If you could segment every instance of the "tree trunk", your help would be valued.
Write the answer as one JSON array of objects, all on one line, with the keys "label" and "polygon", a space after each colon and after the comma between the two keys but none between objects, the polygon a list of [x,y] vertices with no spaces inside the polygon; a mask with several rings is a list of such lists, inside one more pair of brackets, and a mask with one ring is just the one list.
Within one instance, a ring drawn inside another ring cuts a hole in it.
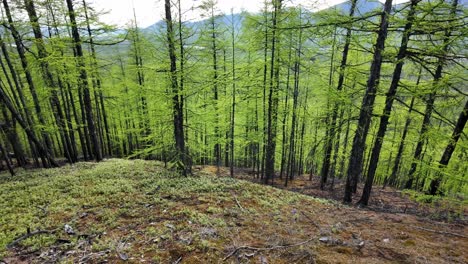
[{"label": "tree trunk", "polygon": [[50,102],[59,131],[60,137],[63,145],[63,149],[65,156],[70,163],[73,163],[77,161],[76,153],[72,152],[73,148],[71,144],[70,138],[66,128],[65,119],[60,101],[58,95],[58,86],[53,77],[48,60],[48,53],[45,47],[41,30],[39,26],[39,23],[34,4],[32,0],[25,0],[24,3],[33,31],[35,39],[35,44],[37,48],[39,60],[43,78],[47,87],[49,88],[51,93]]},{"label": "tree trunk", "polygon": [[267,133],[267,140],[265,158],[265,177],[264,182],[267,184],[274,181],[275,165],[276,138],[277,122],[278,99],[279,71],[279,55],[277,50],[279,42],[277,24],[277,19],[281,9],[282,0],[273,0],[274,8],[272,22],[272,40],[270,70],[270,78],[268,102],[268,111],[267,122],[268,126]]},{"label": "tree trunk", "polygon": [[[433,86],[433,91],[430,93],[426,102],[426,107],[422,125],[420,131],[419,135],[419,139],[415,150],[412,164],[410,170],[408,174],[408,180],[406,181],[405,188],[413,188],[414,175],[416,171],[418,162],[421,162],[422,158],[421,155],[424,144],[426,140],[427,135],[426,134],[429,129],[430,125],[430,120],[431,118],[437,91],[436,91],[442,78],[443,69],[446,60],[445,56],[448,52],[449,48],[451,33],[451,29],[446,29],[445,31],[442,48],[442,53],[438,59],[436,71],[434,75]],[[451,19],[455,18],[458,4],[458,0],[452,0],[452,8],[450,12],[450,17]]]},{"label": "tree trunk", "polygon": [[[453,153],[455,150],[457,143],[466,124],[468,119],[468,99],[463,109],[459,116],[449,142],[445,149],[440,161],[439,162],[439,167],[443,169],[448,165]],[[436,195],[439,191],[440,184],[442,180],[440,175],[438,175],[433,179],[431,180],[429,192],[432,195]]]},{"label": "tree trunk", "polygon": [[73,5],[72,0],[66,0],[71,25],[73,41],[76,52],[77,63],[79,70],[79,77],[78,82],[79,88],[83,93],[83,101],[84,105],[87,124],[88,132],[90,136],[92,143],[92,147],[94,156],[96,161],[100,161],[102,160],[100,144],[96,130],[94,122],[90,93],[88,84],[88,80],[85,62],[81,43],[81,39],[79,33],[76,20],[76,17]]},{"label": "tree trunk", "polygon": [[179,171],[183,176],[187,176],[190,172],[190,165],[188,164],[189,158],[185,148],[184,128],[183,123],[184,123],[183,114],[183,105],[184,99],[183,92],[179,88],[177,78],[177,72],[175,48],[175,42],[171,9],[171,4],[170,0],[165,0],[165,15],[167,30],[167,38],[169,50],[171,87],[172,91],[174,133],[177,156],[177,167]]},{"label": "tree trunk", "polygon": [[[331,120],[330,127],[326,140],[325,145],[325,153],[324,162],[322,166],[320,188],[323,190],[327,181],[328,175],[330,170],[331,154],[333,147],[333,142],[336,136],[335,133],[336,126],[338,113],[339,103],[335,102],[333,107]],[[338,93],[342,91],[345,77],[345,72],[351,39],[352,33],[352,28],[350,24],[346,29],[345,44],[343,50],[342,57],[339,70],[339,75],[337,89]],[[353,18],[355,12],[357,0],[352,0],[349,14],[349,18]],[[332,84],[331,80],[331,76],[330,79],[329,84]]]},{"label": "tree trunk", "polygon": [[[97,59],[94,42],[88,15],[88,11],[87,5],[85,0],[83,0],[84,11],[85,15],[90,48],[91,50],[92,61],[91,74],[94,81],[93,83],[95,91],[97,95],[96,101],[100,100],[96,105],[97,111],[101,113],[98,116],[98,120],[102,119],[104,125],[104,129],[106,137],[107,153],[110,156],[112,156],[112,143],[110,139],[110,134],[109,127],[105,105],[103,92],[102,91],[101,78],[99,74],[98,69]],[[101,139],[102,155],[104,152],[104,140]],[[142,101],[143,107],[146,105],[146,101],[144,97],[142,97]],[[145,122],[148,127],[149,122]]]},{"label": "tree trunk", "polygon": [[[392,186],[396,186],[397,178],[397,174],[399,170],[402,157],[405,144],[406,137],[411,123],[411,116],[410,116],[413,109],[415,99],[414,95],[411,100],[410,106],[408,112],[408,116],[406,120],[399,146],[390,177],[385,180],[384,182],[383,189],[388,183]],[[421,73],[419,75],[417,83],[418,84],[419,82]]]},{"label": "tree trunk", "polygon": [[369,128],[371,121],[372,113],[378,85],[380,80],[380,73],[382,61],[382,56],[385,46],[385,41],[387,36],[387,32],[392,4],[392,0],[386,0],[382,14],[379,28],[378,35],[374,49],[374,54],[366,90],[361,106],[357,130],[354,137],[348,169],[345,189],[344,202],[349,204],[352,200],[352,191],[353,183],[357,183],[357,180],[362,171],[363,155],[364,149]]},{"label": "tree trunk", "polygon": [[[35,109],[39,122],[43,127],[47,126],[39,101],[35,86],[27,59],[25,53],[24,46],[22,42],[21,37],[14,24],[10,10],[7,0],[3,0],[3,4],[5,11],[6,16],[8,20],[9,28],[11,32],[14,39],[17,51],[20,58],[21,64],[24,71],[34,104]],[[45,143],[45,147],[51,156],[52,154],[52,143],[49,136],[43,128],[41,133]],[[44,162],[47,162],[47,159],[43,159],[43,166],[48,167],[51,165]]]},{"label": "tree trunk", "polygon": [[234,165],[235,159],[234,154],[235,140],[234,142],[235,134],[235,122],[236,100],[236,82],[235,59],[235,33],[234,16],[235,15],[231,14],[231,36],[232,40],[231,44],[232,50],[232,100],[231,115],[230,138],[230,174],[231,177],[234,177]]},{"label": "tree trunk", "polygon": [[370,196],[375,175],[376,172],[380,154],[388,124],[394,100],[399,84],[404,63],[406,56],[409,41],[413,23],[415,18],[416,6],[421,0],[411,0],[410,10],[408,14],[407,21],[405,25],[401,42],[397,58],[398,63],[396,65],[394,70],[391,84],[388,91],[387,90],[385,105],[382,115],[380,117],[380,122],[376,140],[373,147],[365,185],[359,205],[367,206]]}]

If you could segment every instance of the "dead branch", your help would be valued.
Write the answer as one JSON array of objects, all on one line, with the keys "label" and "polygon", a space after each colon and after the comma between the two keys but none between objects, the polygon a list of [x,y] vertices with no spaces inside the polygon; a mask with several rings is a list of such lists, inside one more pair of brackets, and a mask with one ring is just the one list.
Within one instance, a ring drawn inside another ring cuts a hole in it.
[{"label": "dead branch", "polygon": [[238,252],[242,250],[264,251],[267,251],[281,249],[294,247],[302,245],[309,243],[315,239],[316,238],[312,238],[298,243],[287,245],[281,245],[269,247],[260,248],[256,247],[248,246],[244,246],[238,247],[229,254],[222,260],[225,261],[231,257]]},{"label": "dead branch", "polygon": [[309,222],[317,228],[320,229],[320,226],[317,224],[315,222],[312,218],[305,213],[306,212],[301,211],[301,214],[305,216]]},{"label": "dead branch", "polygon": [[468,238],[468,237],[461,234],[454,233],[450,232],[441,231],[430,229],[425,228],[416,226],[411,226],[411,227],[422,230],[429,232],[431,232],[439,234],[448,235],[464,238]]},{"label": "dead branch", "polygon": [[31,237],[42,234],[52,234],[58,231],[58,229],[53,229],[55,230],[38,230],[31,232],[29,232],[25,234],[18,237],[6,246],[9,249],[14,247],[19,243],[24,240]]},{"label": "dead branch", "polygon": [[236,196],[234,194],[234,198],[238,206],[241,210],[241,211],[245,211],[245,210],[240,203]]}]

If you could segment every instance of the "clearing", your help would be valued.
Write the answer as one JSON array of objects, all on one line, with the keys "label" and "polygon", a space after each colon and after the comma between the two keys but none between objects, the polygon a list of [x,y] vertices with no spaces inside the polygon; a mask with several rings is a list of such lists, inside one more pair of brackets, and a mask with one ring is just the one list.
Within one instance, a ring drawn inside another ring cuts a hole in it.
[{"label": "clearing", "polygon": [[416,215],[349,207],[332,200],[315,198],[297,192],[300,180],[291,187],[295,192],[257,184],[249,181],[216,176],[210,169],[200,168],[193,177],[182,178],[163,168],[161,163],[153,161],[111,159],[100,163],[81,163],[54,169],[22,170],[13,179],[4,173],[0,175],[0,263],[98,263],[106,261],[112,263],[347,263],[468,263],[468,241],[464,216],[464,204],[457,221],[442,222]]}]

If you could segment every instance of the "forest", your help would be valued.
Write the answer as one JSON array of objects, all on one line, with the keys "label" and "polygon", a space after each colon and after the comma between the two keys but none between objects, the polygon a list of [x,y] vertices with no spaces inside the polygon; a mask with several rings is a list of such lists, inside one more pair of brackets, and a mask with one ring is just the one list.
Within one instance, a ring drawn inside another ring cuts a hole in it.
[{"label": "forest", "polygon": [[[2,0],[0,36],[0,168],[1,212],[0,245],[10,250],[27,241],[34,245],[72,244],[79,247],[80,234],[75,240],[61,238],[56,227],[72,221],[75,229],[85,228],[74,208],[79,202],[52,206],[58,198],[78,195],[84,209],[95,200],[112,201],[113,194],[129,207],[145,203],[163,210],[162,202],[144,200],[145,193],[161,193],[162,198],[191,206],[184,193],[203,204],[215,196],[223,197],[243,215],[250,204],[276,203],[287,212],[315,202],[317,207],[328,207],[318,202],[286,191],[329,199],[336,210],[344,206],[356,214],[373,212],[379,202],[401,211],[385,211],[389,214],[412,213],[407,204],[398,208],[392,197],[384,200],[385,190],[412,204],[441,214],[444,222],[456,221],[457,227],[418,227],[430,235],[456,237],[453,248],[460,250],[453,258],[429,259],[430,263],[463,263],[468,257],[462,246],[467,240],[465,215],[468,209],[468,140],[466,125],[468,119],[467,56],[467,1],[411,0],[396,4],[391,1],[351,0],[320,11],[281,0],[264,0],[261,12],[222,13],[216,0],[197,1],[195,7],[186,6],[179,0],[157,1],[164,19],[149,27],[139,27],[135,8],[132,20],[125,28],[100,22],[102,12],[86,0]],[[207,263],[237,259],[238,263],[293,263],[334,263],[328,246],[325,260],[319,261],[318,253],[289,251],[307,244],[309,240],[264,245],[267,241],[211,252],[217,246],[210,239],[214,237],[230,237],[214,227],[219,223],[204,224],[204,230],[193,239],[201,249],[170,249],[170,255],[152,256],[156,263]],[[337,242],[332,236],[341,229],[334,226],[331,235],[320,235],[319,243],[342,248],[338,253],[344,255],[363,254],[364,240],[348,251],[346,242]],[[409,258],[421,253],[393,253],[377,248],[368,263],[391,261],[418,262]],[[130,253],[123,248],[132,242],[119,242],[115,246],[115,262],[128,260]],[[304,221],[321,230],[319,220],[298,212],[299,220],[290,215],[285,221]],[[93,244],[94,253],[78,263],[95,263],[106,255]],[[17,259],[0,249],[0,263],[20,263]],[[169,223],[173,216],[158,221],[174,235],[179,226]],[[198,20],[185,20],[185,14],[195,8],[202,15]],[[62,262],[69,255],[57,253],[42,261]],[[76,184],[76,188],[97,188],[83,197],[69,184]],[[41,261],[34,253],[27,253],[26,262]],[[123,218],[107,220],[117,222],[132,219],[132,209]],[[165,234],[156,234],[161,241],[173,241]],[[193,212],[189,214],[190,223],[200,221]],[[216,216],[218,208],[207,207],[207,212]],[[24,216],[16,216],[15,209],[26,210]],[[71,237],[76,231],[68,230],[65,224],[65,234]],[[423,252],[431,246],[417,242]],[[198,250],[206,256],[203,260],[196,258]],[[339,263],[350,263],[350,259],[334,259]],[[87,242],[96,237],[86,233]],[[435,238],[425,237],[421,241],[429,241]],[[36,213],[26,212],[35,207]]]}]

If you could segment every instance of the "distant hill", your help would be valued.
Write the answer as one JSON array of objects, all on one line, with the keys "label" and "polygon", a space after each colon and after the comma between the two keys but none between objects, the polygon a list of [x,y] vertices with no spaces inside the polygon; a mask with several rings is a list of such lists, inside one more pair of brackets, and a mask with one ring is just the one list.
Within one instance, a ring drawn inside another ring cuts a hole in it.
[{"label": "distant hill", "polygon": [[[367,13],[372,11],[382,9],[383,3],[377,0],[358,0],[357,7],[356,15],[363,14]],[[164,21],[159,21],[141,30],[144,32],[151,33],[157,32],[164,27]],[[330,7],[325,10],[336,9],[341,10],[345,13],[349,12],[351,5],[351,1],[347,1]],[[193,22],[186,22],[185,25],[189,27],[194,29],[202,27],[206,23],[206,19]],[[236,26],[236,30],[240,30],[244,16],[239,13],[234,14],[234,21]],[[231,23],[231,14],[226,14],[217,18],[221,24],[230,25]],[[462,0],[462,3],[468,1],[468,0]],[[401,3],[395,6],[403,5]]]}]

